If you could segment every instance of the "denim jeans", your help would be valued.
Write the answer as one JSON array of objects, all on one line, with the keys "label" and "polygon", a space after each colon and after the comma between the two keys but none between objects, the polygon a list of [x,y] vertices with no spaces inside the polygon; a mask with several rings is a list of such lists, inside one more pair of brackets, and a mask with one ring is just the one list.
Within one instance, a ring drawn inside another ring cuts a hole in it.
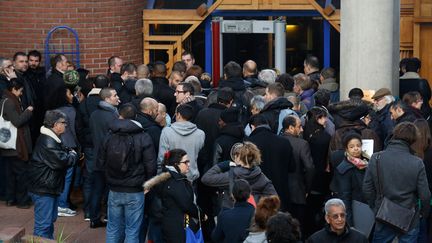
[{"label": "denim jeans", "polygon": [[153,217],[149,216],[148,236],[149,242],[150,240],[154,243],[163,243],[162,231],[162,227],[161,223],[154,219]]},{"label": "denim jeans", "polygon": [[419,221],[415,222],[416,226],[411,230],[405,234],[403,234],[400,232],[392,228],[381,223],[377,222],[375,226],[375,230],[372,241],[373,243],[392,242],[395,237],[398,237],[399,241],[399,243],[410,243],[417,242],[417,240],[419,232]]},{"label": "denim jeans", "polygon": [[58,206],[64,208],[69,208],[68,197],[69,192],[73,177],[74,167],[69,167],[67,170],[65,178],[64,188],[62,193],[58,196]]},{"label": "denim jeans", "polygon": [[130,243],[139,242],[141,226],[143,222],[144,208],[144,192],[130,193],[109,191],[108,202],[108,222],[106,232],[106,242],[111,243],[123,242]]},{"label": "denim jeans", "polygon": [[83,209],[86,215],[90,213],[90,206],[91,190],[93,181],[94,173],[93,174],[94,166],[94,159],[93,148],[84,148],[85,160],[85,169],[83,172],[84,181],[83,184],[83,194],[84,200]]},{"label": "denim jeans", "polygon": [[44,196],[32,193],[28,193],[32,199],[34,203],[34,235],[37,236],[44,237],[49,239],[53,239],[54,229],[54,223],[57,218],[57,214],[58,200],[56,196],[48,196],[44,195]]}]

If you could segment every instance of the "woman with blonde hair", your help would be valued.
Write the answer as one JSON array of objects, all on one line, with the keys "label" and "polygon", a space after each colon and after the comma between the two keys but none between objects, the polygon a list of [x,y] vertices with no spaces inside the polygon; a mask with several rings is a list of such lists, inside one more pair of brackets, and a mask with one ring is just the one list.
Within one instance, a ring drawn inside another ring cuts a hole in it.
[{"label": "woman with blonde hair", "polygon": [[280,206],[280,201],[278,196],[274,195],[273,196],[263,197],[260,199],[257,205],[253,223],[248,237],[245,239],[244,243],[267,243],[266,234],[266,226],[269,218],[278,213]]},{"label": "woman with blonde hair", "polygon": [[215,187],[223,187],[222,208],[232,208],[234,203],[230,193],[234,180],[239,179],[245,179],[250,184],[253,198],[256,202],[261,196],[277,195],[276,191],[272,183],[261,171],[259,166],[261,162],[261,153],[255,144],[248,142],[241,143],[238,143],[233,146],[231,150],[231,157],[232,161],[227,161],[221,162],[215,165],[205,173],[201,179],[204,185]]}]

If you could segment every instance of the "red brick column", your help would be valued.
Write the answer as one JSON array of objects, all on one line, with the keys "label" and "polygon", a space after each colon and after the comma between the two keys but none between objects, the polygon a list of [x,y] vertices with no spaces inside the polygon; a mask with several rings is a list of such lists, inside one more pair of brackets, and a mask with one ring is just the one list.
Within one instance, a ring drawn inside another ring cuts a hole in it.
[{"label": "red brick column", "polygon": [[[99,0],[95,1],[75,0],[62,1],[56,0],[46,0],[42,1],[30,0],[25,1],[3,0],[0,4],[0,56],[11,57],[17,51],[28,51],[34,49],[44,52],[45,39],[49,31],[55,26],[66,25],[76,30],[79,35],[81,67],[89,69],[92,75],[106,73],[107,67],[107,59],[113,55],[118,55],[127,62],[142,63],[142,46],[142,11],[146,4],[146,0]],[[72,36],[65,31],[60,31],[53,35],[54,43],[61,44],[68,49],[72,43]]]}]

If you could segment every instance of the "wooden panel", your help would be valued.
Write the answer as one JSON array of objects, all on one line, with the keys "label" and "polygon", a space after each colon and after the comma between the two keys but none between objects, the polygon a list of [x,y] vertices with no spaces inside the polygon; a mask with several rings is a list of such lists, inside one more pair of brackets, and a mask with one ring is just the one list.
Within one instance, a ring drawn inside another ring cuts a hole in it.
[{"label": "wooden panel", "polygon": [[432,3],[424,3],[424,0],[422,4],[421,3],[420,11],[420,15],[426,17],[432,17]]},{"label": "wooden panel", "polygon": [[428,79],[429,82],[432,86],[432,45],[430,44],[430,40],[432,36],[432,23],[430,24],[422,24],[420,27],[420,55],[419,57],[422,63],[422,65],[420,75],[425,78]]},{"label": "wooden panel", "polygon": [[221,4],[221,6],[226,5],[250,5],[256,0],[224,0]]},{"label": "wooden panel", "polygon": [[413,18],[411,17],[401,17],[400,20],[400,40],[401,44],[411,43],[412,46],[413,38]]},{"label": "wooden panel", "polygon": [[196,10],[183,10],[163,9],[150,9],[148,10],[143,10],[143,20],[191,20],[202,21],[203,19],[202,17],[197,15]]}]

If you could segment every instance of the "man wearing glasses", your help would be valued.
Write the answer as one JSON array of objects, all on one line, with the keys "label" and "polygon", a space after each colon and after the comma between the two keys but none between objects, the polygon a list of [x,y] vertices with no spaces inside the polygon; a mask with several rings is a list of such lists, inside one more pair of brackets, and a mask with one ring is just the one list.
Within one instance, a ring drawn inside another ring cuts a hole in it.
[{"label": "man wearing glasses", "polygon": [[346,222],[346,209],[344,204],[342,200],[335,198],[328,200],[325,204],[325,219],[327,223],[325,227],[308,238],[307,243],[324,242],[347,242],[366,243],[368,242],[367,238],[363,234],[358,231],[354,229],[349,227]]}]

